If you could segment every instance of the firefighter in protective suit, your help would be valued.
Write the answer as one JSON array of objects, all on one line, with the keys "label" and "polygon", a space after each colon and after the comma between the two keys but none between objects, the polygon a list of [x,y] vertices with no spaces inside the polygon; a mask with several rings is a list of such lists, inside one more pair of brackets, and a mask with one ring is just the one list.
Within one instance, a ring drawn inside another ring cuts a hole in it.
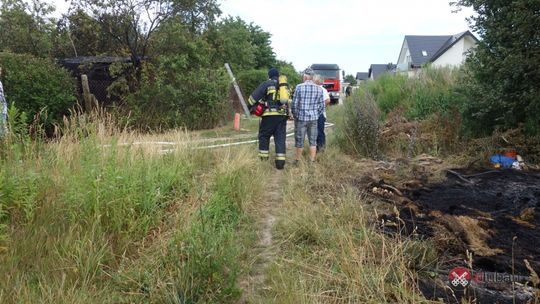
[{"label": "firefighter in protective suit", "polygon": [[253,115],[262,116],[260,125],[258,138],[259,142],[259,157],[263,160],[269,160],[269,151],[270,137],[273,136],[274,138],[276,152],[275,163],[277,169],[283,169],[286,161],[286,129],[287,121],[289,116],[290,92],[285,76],[280,76],[278,69],[272,68],[268,72],[269,79],[260,84],[249,97],[248,102]]}]

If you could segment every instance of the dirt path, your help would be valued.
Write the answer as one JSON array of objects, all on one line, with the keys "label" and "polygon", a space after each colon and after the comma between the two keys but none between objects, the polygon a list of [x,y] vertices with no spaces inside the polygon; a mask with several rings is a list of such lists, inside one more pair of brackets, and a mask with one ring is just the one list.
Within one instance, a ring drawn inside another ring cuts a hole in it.
[{"label": "dirt path", "polygon": [[268,184],[276,186],[266,192],[262,199],[263,204],[259,210],[259,217],[255,225],[261,229],[257,232],[258,236],[258,241],[255,249],[253,261],[250,272],[244,277],[239,280],[239,285],[243,292],[242,296],[238,302],[239,304],[252,303],[256,303],[260,293],[264,291],[265,275],[267,269],[273,260],[275,253],[272,231],[275,223],[277,210],[281,204],[283,199],[283,188],[279,186],[284,184],[284,171],[272,170],[271,174],[269,178]]}]

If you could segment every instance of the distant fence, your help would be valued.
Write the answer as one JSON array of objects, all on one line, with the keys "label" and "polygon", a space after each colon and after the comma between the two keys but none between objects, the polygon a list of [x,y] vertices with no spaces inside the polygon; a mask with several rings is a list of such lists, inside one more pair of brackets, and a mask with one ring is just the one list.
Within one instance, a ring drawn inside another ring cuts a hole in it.
[{"label": "distant fence", "polygon": [[89,89],[89,93],[94,95],[97,100],[101,106],[108,106],[112,105],[113,101],[109,96],[108,89],[107,91],[108,87],[114,82],[111,80],[102,80],[88,79]]},{"label": "distant fence", "polygon": [[80,100],[85,98],[83,89],[82,76],[86,75],[87,79],[86,94],[91,94],[98,103],[100,107],[110,107],[116,105],[114,104],[121,100],[117,97],[110,97],[108,89],[115,80],[110,74],[109,68],[112,64],[119,63],[127,63],[131,62],[131,58],[127,57],[87,56],[79,56],[81,57],[66,58],[58,60],[59,64],[71,72],[73,76],[77,78],[78,89]]}]

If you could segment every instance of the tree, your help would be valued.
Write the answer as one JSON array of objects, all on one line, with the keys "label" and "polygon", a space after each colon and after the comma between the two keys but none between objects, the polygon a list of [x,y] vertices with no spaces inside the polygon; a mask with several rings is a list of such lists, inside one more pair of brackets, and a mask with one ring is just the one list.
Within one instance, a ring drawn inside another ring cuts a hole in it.
[{"label": "tree", "polygon": [[472,23],[473,28],[481,38],[475,51],[470,58],[468,64],[468,76],[464,79],[467,90],[466,94],[472,97],[471,101],[467,103],[464,112],[470,122],[477,125],[474,129],[479,129],[487,132],[496,128],[508,129],[516,127],[521,124],[525,124],[527,131],[540,133],[540,85],[540,31],[540,0],[518,0],[510,1],[488,0],[460,0],[451,4],[459,7],[472,7],[476,14],[469,19]]},{"label": "tree", "polygon": [[213,56],[213,62],[220,66],[227,61],[235,71],[253,69],[267,69],[276,65],[277,63],[274,52],[271,46],[270,33],[266,32],[258,26],[251,23],[247,23],[239,17],[231,17],[229,16],[210,28],[205,35],[207,40],[211,45],[214,51]]},{"label": "tree", "polygon": [[13,52],[22,53],[26,53],[41,57],[46,57],[51,55],[52,46],[51,35],[54,28],[54,22],[46,16],[54,11],[54,7],[38,0],[34,0],[29,3],[22,0],[3,0],[0,9],[0,28],[2,32],[0,36],[0,51],[8,50]]},{"label": "tree", "polygon": [[0,64],[3,68],[5,88],[10,88],[6,93],[9,102],[28,114],[26,123],[31,123],[31,120],[37,115],[48,131],[52,130],[53,124],[61,122],[64,115],[68,115],[70,110],[76,103],[76,88],[74,80],[70,74],[64,69],[58,66],[50,58],[40,58],[27,54],[15,54],[8,52],[0,52]]},{"label": "tree", "polygon": [[194,35],[203,33],[210,25],[214,23],[217,17],[222,13],[216,0],[175,0],[175,16],[179,19],[181,24],[186,25],[190,33]]},{"label": "tree", "polygon": [[350,84],[351,85],[356,85],[357,83],[356,79],[353,75],[349,74],[344,77],[344,82],[346,82]]},{"label": "tree", "polygon": [[248,24],[248,29],[250,33],[250,39],[251,43],[254,48],[255,64],[255,68],[268,68],[276,65],[276,59],[275,54],[271,46],[271,34],[265,31],[260,27],[252,23]]},{"label": "tree", "polygon": [[208,22],[212,22],[220,12],[215,0],[92,0],[84,0],[80,1],[72,1],[72,7],[84,12],[90,16],[100,24],[102,30],[109,34],[116,42],[127,50],[137,71],[140,71],[140,60],[147,56],[152,36],[160,26],[170,19],[177,18],[182,22],[189,22],[194,31],[200,31],[206,27]]},{"label": "tree", "polygon": [[[151,53],[156,54],[155,58],[164,56],[182,58],[183,62],[182,67],[186,71],[194,70],[207,67],[212,67],[211,58],[213,52],[216,52],[203,37],[194,36],[190,31],[189,26],[183,24],[174,19],[165,23],[157,30],[151,45]],[[224,65],[220,64],[213,67],[221,67]]]},{"label": "tree", "polygon": [[76,9],[71,11],[66,15],[64,15],[57,25],[57,29],[58,34],[55,36],[58,40],[56,53],[56,57],[86,56],[105,55],[119,55],[125,53],[122,46],[107,33],[97,20],[88,15],[84,10]]},{"label": "tree", "polygon": [[126,48],[130,55],[133,63],[137,66],[140,66],[140,59],[146,56],[149,41],[151,36],[161,23],[172,15],[173,10],[170,1],[138,0],[133,1],[127,0],[107,0],[103,1],[93,0],[84,0],[82,1],[72,1],[72,6],[77,10],[85,13],[91,17],[100,24],[102,30],[109,34],[118,44]]},{"label": "tree", "polygon": [[206,38],[212,46],[214,50],[212,60],[218,65],[222,65],[227,62],[231,65],[233,71],[245,70],[254,68],[256,63],[255,54],[255,47],[251,42],[251,33],[246,22],[239,18],[227,17],[209,30]]}]

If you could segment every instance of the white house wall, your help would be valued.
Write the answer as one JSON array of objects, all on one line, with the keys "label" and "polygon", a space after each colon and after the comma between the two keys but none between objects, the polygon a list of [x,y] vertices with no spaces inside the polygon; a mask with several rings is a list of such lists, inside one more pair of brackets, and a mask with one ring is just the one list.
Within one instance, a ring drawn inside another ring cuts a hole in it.
[{"label": "white house wall", "polygon": [[400,54],[397,64],[397,71],[407,71],[410,63],[408,60],[410,57],[410,53],[407,42],[404,38],[404,40]]},{"label": "white house wall", "polygon": [[469,36],[465,36],[458,41],[449,49],[432,63],[433,66],[438,67],[453,66],[457,66],[461,65],[464,61],[466,57],[467,52],[476,44],[473,38]]},{"label": "white house wall", "polygon": [[405,62],[407,58],[410,54],[408,47],[407,41],[405,39],[402,45],[402,48],[400,52],[400,55],[398,59],[398,64],[401,63],[405,63]]}]

